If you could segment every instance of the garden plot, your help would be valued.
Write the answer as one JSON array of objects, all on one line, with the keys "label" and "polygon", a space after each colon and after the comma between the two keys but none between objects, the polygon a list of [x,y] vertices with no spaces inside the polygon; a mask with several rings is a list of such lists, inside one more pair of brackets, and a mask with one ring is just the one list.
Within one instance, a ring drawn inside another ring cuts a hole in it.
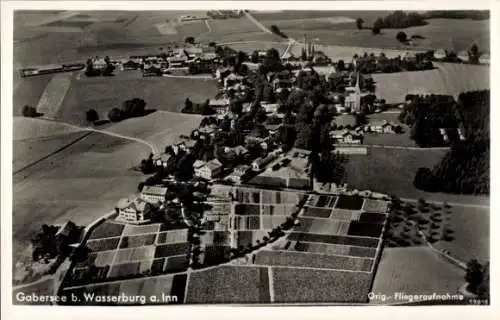
[{"label": "garden plot", "polygon": [[375,248],[379,245],[379,239],[373,238],[346,236],[326,235],[315,234],[307,233],[293,232],[288,236],[287,240],[311,242],[317,242],[321,243],[334,244],[356,246]]},{"label": "garden plot", "polygon": [[92,251],[104,251],[116,249],[118,246],[120,240],[119,236],[114,238],[110,238],[98,240],[93,240],[87,241],[86,246]]},{"label": "garden plot", "polygon": [[162,245],[158,245],[156,248],[154,256],[156,258],[175,256],[184,254],[188,254],[187,253],[189,249],[189,243],[185,242],[186,243],[178,243]]},{"label": "garden plot", "polygon": [[234,192],[234,196],[238,202],[245,203],[260,203],[260,190],[256,189],[253,190],[249,189],[243,189],[235,188]]},{"label": "garden plot", "polygon": [[223,246],[207,245],[204,249],[200,257],[200,262],[206,266],[218,265],[222,262],[228,262],[230,257],[231,247],[229,246]]},{"label": "garden plot", "polygon": [[260,215],[260,205],[248,204],[236,204],[234,208],[234,213],[237,215]]},{"label": "garden plot", "polygon": [[160,244],[164,244],[182,242],[187,242],[188,236],[188,229],[176,229],[178,230],[174,230],[163,232],[158,234],[157,239],[157,243]]},{"label": "garden plot", "polygon": [[332,208],[335,203],[337,199],[337,197],[333,196],[327,196],[321,195],[323,196],[318,196],[318,198],[314,205],[311,206],[313,206],[323,208],[323,207]]},{"label": "garden plot", "polygon": [[327,218],[329,217],[331,213],[331,209],[325,209],[314,207],[305,207],[303,212],[303,216],[316,217],[323,218]]},{"label": "garden plot", "polygon": [[297,207],[296,205],[288,204],[279,205],[279,204],[270,205],[266,204],[261,204],[262,210],[262,215],[267,216],[274,216],[272,215],[281,216],[286,216],[290,215],[294,212],[296,211]]},{"label": "garden plot", "polygon": [[340,195],[336,203],[335,208],[345,209],[350,210],[361,210],[364,200],[364,199],[358,196],[357,196]]},{"label": "garden plot", "polygon": [[318,243],[312,243],[292,241],[287,241],[276,245],[272,246],[273,250],[284,250],[306,252],[313,253],[317,253],[329,255],[335,255],[348,256],[370,258],[375,258],[378,251],[374,248],[357,247],[353,246],[339,245],[328,244]]},{"label": "garden plot", "polygon": [[155,254],[155,246],[146,246],[148,247],[143,247],[127,249],[117,250],[117,251],[114,263],[117,264],[133,261],[146,260],[153,259]]},{"label": "garden plot", "polygon": [[363,223],[380,224],[384,224],[387,218],[387,215],[385,214],[370,212],[364,212],[360,214],[358,221]]},{"label": "garden plot", "polygon": [[257,242],[262,242],[264,237],[268,237],[268,230],[259,230],[257,231],[238,231],[236,237],[237,235],[237,240],[236,242],[238,247],[242,246],[245,247],[257,245]]},{"label": "garden plot", "polygon": [[294,231],[300,232],[320,234],[346,235],[347,235],[349,230],[350,222],[338,220],[331,220],[321,219],[307,218],[301,217],[299,220],[299,225],[294,228]]},{"label": "garden plot", "polygon": [[149,246],[154,244],[156,240],[156,234],[147,234],[145,235],[127,236],[123,236],[120,244],[120,248],[132,248],[145,246]]},{"label": "garden plot", "polygon": [[298,193],[293,192],[264,190],[262,190],[262,203],[265,204],[296,204],[304,194],[302,193],[296,192]]},{"label": "garden plot", "polygon": [[208,231],[203,233],[200,238],[202,244],[207,245],[225,246],[229,246],[231,241],[230,237],[231,233],[227,231]]},{"label": "garden plot", "polygon": [[333,209],[331,212],[330,218],[333,219],[347,221],[355,220],[361,214],[359,211],[355,211],[342,209]]},{"label": "garden plot", "polygon": [[89,239],[96,239],[113,237],[117,237],[121,235],[123,230],[124,230],[125,225],[121,224],[113,223],[107,221],[97,226],[91,233]]},{"label": "garden plot", "polygon": [[138,275],[141,268],[141,262],[131,262],[129,263],[117,264],[113,265],[110,269],[107,277],[110,278],[122,277],[133,276]]},{"label": "garden plot", "polygon": [[383,200],[365,199],[362,208],[364,211],[371,212],[382,213],[386,213],[388,209],[388,202]]},{"label": "garden plot", "polygon": [[262,265],[281,266],[285,267],[289,266],[311,268],[317,268],[343,270],[365,272],[371,272],[374,260],[366,258],[331,255],[317,254],[300,252],[284,251],[269,251],[266,250],[256,253],[255,264]]},{"label": "garden plot", "polygon": [[182,255],[176,256],[173,256],[166,258],[166,261],[163,272],[173,273],[171,272],[180,272],[186,270],[189,266],[189,262],[188,258],[186,254]]},{"label": "garden plot", "polygon": [[352,221],[349,226],[347,234],[350,236],[358,236],[367,237],[378,238],[382,235],[383,225],[378,224],[364,223],[359,222],[355,221]]},{"label": "garden plot", "polygon": [[289,216],[279,215],[276,215],[272,216],[263,216],[262,219],[262,229],[272,229],[280,225],[286,221],[288,217]]},{"label": "garden plot", "polygon": [[188,303],[262,303],[271,302],[270,298],[268,272],[267,268],[255,267],[237,267],[224,266],[213,269],[191,273],[189,280],[186,301]]},{"label": "garden plot", "polygon": [[234,219],[234,228],[238,230],[256,230],[260,229],[260,216],[235,216]]},{"label": "garden plot", "polygon": [[[117,251],[113,250],[114,251],[107,251],[95,253],[90,254],[95,255],[95,259],[93,263],[96,267],[104,267],[112,264],[114,258]],[[89,266],[93,264],[87,264]]]},{"label": "garden plot", "polygon": [[332,302],[357,303],[365,303],[370,289],[372,278],[372,274],[363,272],[351,272],[328,270],[317,270],[297,268],[283,268],[273,268],[272,272],[273,276],[274,302],[289,303],[300,303],[307,302],[311,303]]},{"label": "garden plot", "polygon": [[123,235],[126,236],[144,234],[156,233],[158,232],[160,228],[160,224],[154,224],[138,226],[131,225],[127,224],[129,225],[126,225],[123,231]]}]

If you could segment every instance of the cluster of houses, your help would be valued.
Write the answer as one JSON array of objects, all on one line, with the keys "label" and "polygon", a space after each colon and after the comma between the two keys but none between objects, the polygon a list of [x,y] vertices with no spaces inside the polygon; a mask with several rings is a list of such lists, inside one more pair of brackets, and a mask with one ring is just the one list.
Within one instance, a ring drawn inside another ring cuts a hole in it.
[{"label": "cluster of houses", "polygon": [[[450,56],[450,52],[444,49],[439,49],[434,51],[433,56],[434,59],[439,61],[444,60],[448,57]],[[464,63],[468,63],[471,61],[471,57],[469,53],[469,52],[463,50],[457,53],[456,56],[457,59]],[[490,54],[488,53],[484,53],[479,56],[478,61],[481,64],[490,64]]]},{"label": "cluster of houses", "polygon": [[[141,70],[144,77],[153,76],[161,76],[166,74],[183,75],[192,73],[194,69],[198,73],[212,72],[213,64],[218,62],[214,47],[208,46],[186,44],[186,45],[180,48],[170,48],[158,54],[149,54],[132,56],[122,59],[113,59],[111,62],[116,68],[122,71]],[[96,57],[92,59],[94,69],[98,70],[106,68],[106,62],[104,58]]]}]

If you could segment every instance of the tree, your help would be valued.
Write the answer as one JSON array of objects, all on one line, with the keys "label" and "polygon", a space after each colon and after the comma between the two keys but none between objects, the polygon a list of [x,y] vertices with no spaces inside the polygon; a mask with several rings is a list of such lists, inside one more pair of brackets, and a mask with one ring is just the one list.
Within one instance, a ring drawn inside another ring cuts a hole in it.
[{"label": "tree", "polygon": [[243,111],[243,104],[241,100],[237,99],[233,99],[230,103],[229,110],[233,113],[239,116]]},{"label": "tree", "polygon": [[122,105],[122,109],[123,113],[126,118],[137,117],[143,116],[145,113],[145,109],[146,103],[143,99],[137,98],[132,98],[134,99],[129,99],[124,101]]},{"label": "tree", "polygon": [[214,47],[214,48],[217,46],[216,42],[212,41],[210,42],[209,43],[209,47]]},{"label": "tree", "polygon": [[259,61],[259,54],[257,50],[254,50],[251,55],[250,59],[252,63],[258,63]]},{"label": "tree", "polygon": [[404,32],[401,31],[397,33],[396,38],[399,42],[404,43],[407,41],[407,34]]},{"label": "tree", "polygon": [[484,269],[482,265],[475,259],[471,259],[467,264],[467,267],[465,276],[465,280],[467,281],[469,285],[468,288],[471,292],[476,293],[478,288],[481,284],[483,282],[484,274]]},{"label": "tree", "polygon": [[28,105],[25,105],[23,108],[22,113],[24,117],[37,117],[39,115],[36,109],[37,108],[32,107]]},{"label": "tree", "polygon": [[363,25],[365,21],[361,18],[359,16],[356,20],[356,26],[359,30],[363,29]]},{"label": "tree", "polygon": [[118,108],[114,108],[110,110],[108,114],[108,119],[112,122],[118,122],[123,120],[124,118],[123,111]]},{"label": "tree", "polygon": [[354,114],[355,120],[355,125],[356,127],[361,126],[367,124],[368,121],[367,120],[366,114],[361,112],[362,113],[358,113]]},{"label": "tree", "polygon": [[376,35],[379,34],[382,28],[384,23],[382,19],[383,18],[378,18],[374,23],[372,29],[372,33]]},{"label": "tree", "polygon": [[99,120],[99,116],[96,110],[94,109],[89,109],[86,113],[86,119],[87,121],[92,123],[95,122]]},{"label": "tree", "polygon": [[95,76],[96,74],[95,70],[93,66],[93,62],[92,59],[87,59],[86,65],[85,74],[87,77]]},{"label": "tree", "polygon": [[337,64],[337,69],[338,71],[342,71],[345,70],[345,64],[344,59],[343,61],[342,59],[338,61]]},{"label": "tree", "polygon": [[185,38],[185,43],[188,44],[195,44],[195,38],[191,36],[189,36]]},{"label": "tree", "polygon": [[193,108],[193,104],[192,101],[188,98],[187,97],[184,103],[184,107],[182,111],[183,112],[192,112]]}]

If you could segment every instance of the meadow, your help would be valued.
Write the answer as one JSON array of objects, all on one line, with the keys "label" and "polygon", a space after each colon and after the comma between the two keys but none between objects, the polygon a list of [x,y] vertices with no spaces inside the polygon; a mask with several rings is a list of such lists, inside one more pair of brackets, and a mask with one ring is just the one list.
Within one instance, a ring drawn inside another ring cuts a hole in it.
[{"label": "meadow", "polygon": [[387,74],[373,74],[373,78],[376,83],[376,94],[378,98],[385,99],[388,104],[403,103],[407,94],[442,94],[451,95],[457,97],[459,93],[466,91],[483,90],[490,88],[490,71],[489,66],[446,63],[435,63],[436,69],[425,71],[406,72]]},{"label": "meadow", "polygon": [[436,248],[446,250],[450,252],[452,256],[466,262],[472,259],[477,259],[482,263],[490,260],[490,213],[488,209],[452,206],[450,215],[447,223],[454,232],[452,241],[448,242],[444,241],[440,241],[435,244]]},{"label": "meadow", "polygon": [[[416,294],[455,294],[460,286],[465,282],[464,277],[464,271],[454,265],[449,263],[428,248],[423,247],[401,248],[384,248],[374,280],[372,290],[374,292],[386,295],[393,298],[395,292],[402,292],[413,295]],[[392,299],[386,303],[406,302]],[[372,303],[383,303],[379,300],[372,300]]]},{"label": "meadow", "polygon": [[147,102],[146,109],[150,109],[178,112],[183,108],[186,97],[197,104],[213,98],[217,91],[215,82],[210,79],[199,79],[152,77],[143,79],[138,72],[131,71],[119,73],[114,77],[90,78],[83,77],[79,80],[74,80],[67,94],[62,107],[56,116],[59,119],[79,124],[86,124],[85,111],[91,108],[95,109],[99,114],[100,118],[106,119],[109,111],[113,108],[120,108],[125,100],[139,97]]}]

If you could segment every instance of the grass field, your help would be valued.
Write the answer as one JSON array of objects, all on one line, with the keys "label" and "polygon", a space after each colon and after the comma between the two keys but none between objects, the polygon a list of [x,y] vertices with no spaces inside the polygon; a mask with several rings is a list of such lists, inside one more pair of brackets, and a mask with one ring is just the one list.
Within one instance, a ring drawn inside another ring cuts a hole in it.
[{"label": "grass field", "polygon": [[224,266],[208,270],[191,273],[188,284],[186,302],[189,303],[263,303],[270,302],[269,285],[268,272],[267,268],[247,267],[232,267]]},{"label": "grass field", "polygon": [[275,302],[292,303],[308,302],[312,303],[325,302],[349,302],[353,303],[358,302],[363,303],[367,301],[367,295],[369,291],[372,278],[372,274],[368,273],[350,272],[327,270],[316,270],[296,268],[273,268],[273,284],[275,296]]},{"label": "grass field", "polygon": [[[97,218],[110,211],[119,199],[125,195],[136,192],[139,174],[128,169],[137,164],[140,160],[141,155],[149,153],[149,149],[136,143],[132,144],[120,139],[94,133],[61,151],[50,156],[43,160],[37,161],[50,153],[50,148],[54,149],[53,142],[41,140],[34,140],[29,143],[14,143],[14,155],[28,154],[31,160],[38,162],[13,176],[13,234],[14,252],[22,253],[33,233],[39,229],[43,223],[52,224],[61,224],[70,219],[78,225],[86,225]],[[14,161],[14,167],[20,166]]]},{"label": "grass field", "polygon": [[229,45],[232,48],[236,50],[245,52],[249,54],[253,53],[253,51],[266,50],[273,48],[277,50],[280,54],[283,54],[288,46],[289,45],[284,42],[270,42],[260,41],[256,41],[254,42],[240,43],[236,43]]},{"label": "grass field", "polygon": [[[393,297],[395,292],[403,292],[406,294],[434,294],[456,294],[458,289],[464,282],[464,271],[453,265],[447,262],[438,256],[427,247],[414,247],[412,248],[385,248],[382,255],[374,281],[372,291],[378,293]],[[393,301],[386,301],[391,303],[404,301]]]},{"label": "grass field", "polygon": [[435,244],[435,247],[449,251],[451,255],[465,262],[475,258],[482,262],[490,260],[490,214],[488,210],[477,208],[469,208],[453,206],[451,210],[449,221],[446,222],[454,231],[453,238],[455,239],[450,242],[441,241]]},{"label": "grass field", "polygon": [[350,155],[346,166],[347,182],[350,187],[362,190],[376,190],[383,193],[393,194],[400,197],[408,197],[412,198],[425,197],[428,193],[416,189],[412,184],[415,173],[419,167],[434,167],[441,159],[447,151],[439,150],[393,150],[391,157],[387,157],[387,149],[370,148],[368,155]]},{"label": "grass field", "polygon": [[489,89],[490,85],[489,81],[490,75],[489,66],[446,63],[436,63],[437,69],[425,71],[406,72],[387,74],[374,74],[373,77],[376,83],[376,95],[380,98],[386,99],[387,103],[400,103],[404,101],[405,95],[409,93],[416,94],[445,94],[457,97],[460,92],[468,91]]},{"label": "grass field", "polygon": [[68,92],[62,108],[57,115],[58,118],[75,123],[81,124],[86,123],[85,111],[91,108],[95,109],[99,114],[100,118],[107,119],[107,113],[114,107],[121,108],[122,103],[126,100],[138,97],[145,100],[147,109],[153,109],[180,112],[187,97],[192,101],[201,103],[208,99],[213,99],[217,91],[215,81],[204,79],[160,78],[156,77],[142,78],[138,73],[132,72],[119,73],[114,77],[107,77],[89,79],[84,77],[78,81],[74,81]]}]

